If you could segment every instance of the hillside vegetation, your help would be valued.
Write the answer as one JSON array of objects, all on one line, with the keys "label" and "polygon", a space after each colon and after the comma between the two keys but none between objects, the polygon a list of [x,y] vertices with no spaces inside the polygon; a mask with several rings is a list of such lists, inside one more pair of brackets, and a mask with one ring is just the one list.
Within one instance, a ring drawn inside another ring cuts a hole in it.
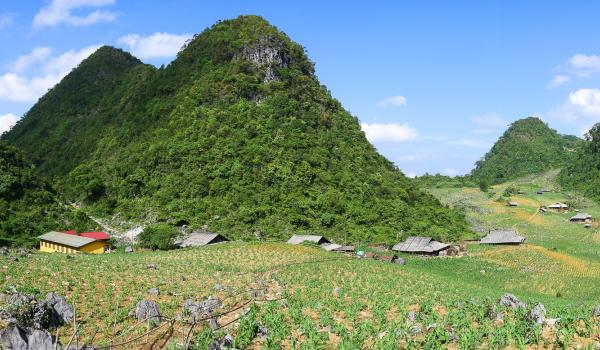
[{"label": "hillside vegetation", "polygon": [[476,167],[472,172],[472,177],[478,181],[487,181],[493,184],[501,183],[527,175],[538,174],[553,169],[560,168],[570,162],[575,156],[576,149],[583,145],[583,140],[573,136],[560,135],[541,120],[533,116],[513,122],[510,126],[482,159],[476,163]]},{"label": "hillside vegetation", "polygon": [[600,202],[600,124],[596,124],[588,133],[586,136],[587,143],[579,149],[576,155],[562,170],[559,174],[558,179],[560,183],[564,188],[578,191],[595,200]]},{"label": "hillside vegetation", "polygon": [[81,231],[95,227],[91,221],[81,212],[64,207],[58,203],[54,192],[46,181],[38,177],[34,172],[33,165],[25,159],[22,153],[15,148],[0,141],[0,245],[30,245],[37,241],[35,237],[46,231],[64,229],[77,229]]},{"label": "hillside vegetation", "polygon": [[460,211],[446,208],[404,176],[393,164],[380,155],[366,139],[358,123],[315,77],[313,64],[307,57],[302,47],[260,17],[243,16],[233,20],[221,21],[192,39],[169,66],[158,69],[147,66],[120,50],[104,47],[87,59],[46,95],[4,139],[22,147],[36,162],[41,172],[53,180],[69,200],[79,202],[96,215],[136,223],[165,222],[171,225],[207,226],[233,238],[253,239],[286,238],[297,232],[321,233],[350,242],[375,240],[394,241],[398,235],[430,235],[438,239],[454,241],[468,235],[469,229]]}]

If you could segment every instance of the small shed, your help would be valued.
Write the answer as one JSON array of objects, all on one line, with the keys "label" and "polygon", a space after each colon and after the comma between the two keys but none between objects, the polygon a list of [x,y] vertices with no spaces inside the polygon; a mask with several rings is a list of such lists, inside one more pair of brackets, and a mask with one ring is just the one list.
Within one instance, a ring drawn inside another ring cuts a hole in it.
[{"label": "small shed", "polygon": [[56,252],[61,253],[69,253],[73,254],[81,252],[96,254],[101,254],[105,252],[110,248],[110,244],[108,242],[95,239],[74,234],[61,232],[52,231],[38,237],[40,240],[40,251],[52,253]]},{"label": "small shed", "polygon": [[304,242],[311,242],[320,245],[330,243],[332,242],[323,236],[313,235],[293,235],[287,242],[287,243],[292,244],[300,244]]},{"label": "small shed", "polygon": [[568,205],[558,202],[557,203],[550,205],[547,206],[548,209],[559,211],[567,210],[568,209]]},{"label": "small shed", "polygon": [[579,213],[569,219],[570,222],[578,223],[582,223],[587,224],[585,223],[590,223],[594,220],[593,219],[592,215],[585,213]]},{"label": "small shed", "polygon": [[450,246],[448,244],[442,243],[434,240],[430,237],[417,237],[411,236],[406,239],[406,241],[397,244],[393,246],[392,250],[400,252],[421,254],[434,255],[438,255],[440,251],[448,248]]},{"label": "small shed", "polygon": [[355,251],[355,247],[353,246],[339,246],[341,247],[331,250],[334,252],[340,252],[351,253]]},{"label": "small shed", "polygon": [[175,245],[182,248],[185,247],[195,247],[208,245],[227,242],[230,240],[225,237],[217,233],[203,232],[192,232],[186,237],[182,240],[175,243]]},{"label": "small shed", "polygon": [[525,241],[525,237],[518,235],[516,230],[492,230],[484,237],[480,240],[480,244],[520,244]]},{"label": "small shed", "polygon": [[513,207],[517,207],[518,205],[519,204],[515,201],[508,201],[507,204],[508,206]]}]

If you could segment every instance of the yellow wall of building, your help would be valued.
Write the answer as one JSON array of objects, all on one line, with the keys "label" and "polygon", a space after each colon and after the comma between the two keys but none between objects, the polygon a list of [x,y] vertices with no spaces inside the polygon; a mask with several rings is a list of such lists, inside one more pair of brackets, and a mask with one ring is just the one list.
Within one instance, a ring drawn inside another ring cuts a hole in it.
[{"label": "yellow wall of building", "polygon": [[53,242],[43,241],[43,239],[40,243],[40,252],[54,253],[56,252],[61,253],[65,253],[74,254],[80,252],[84,252],[94,254],[103,254],[105,250],[104,246],[108,246],[108,243],[99,241],[92,242],[84,246],[79,248],[79,249],[63,245],[58,244]]},{"label": "yellow wall of building", "polygon": [[108,243],[99,241],[95,241],[88,244],[80,248],[80,251],[89,253],[94,254],[101,254],[105,252],[105,246],[108,246]]}]

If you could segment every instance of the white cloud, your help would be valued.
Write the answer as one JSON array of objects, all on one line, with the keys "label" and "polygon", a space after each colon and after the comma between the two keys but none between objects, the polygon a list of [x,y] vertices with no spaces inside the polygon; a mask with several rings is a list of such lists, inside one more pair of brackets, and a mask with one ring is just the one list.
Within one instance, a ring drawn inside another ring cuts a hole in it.
[{"label": "white cloud", "polygon": [[391,123],[387,124],[372,123],[374,124],[361,123],[361,128],[365,133],[368,140],[372,142],[380,141],[397,142],[409,141],[416,140],[419,136],[418,130],[406,124]]},{"label": "white cloud", "polygon": [[31,53],[21,56],[11,65],[12,71],[6,73],[0,76],[0,99],[17,102],[34,102],[57,83],[83,60],[97,50],[99,46],[90,46],[79,50],[70,50],[59,55],[52,55],[52,49],[47,47],[38,47],[33,49]]},{"label": "white cloud", "polygon": [[576,54],[571,57],[567,63],[569,67],[585,72],[596,71],[600,71],[600,55],[594,55]]},{"label": "white cloud", "polygon": [[7,14],[0,14],[0,31],[10,26],[14,23],[13,17]]},{"label": "white cloud", "polygon": [[161,32],[157,32],[148,36],[141,36],[137,34],[130,34],[119,38],[117,42],[120,44],[128,46],[130,52],[135,56],[142,59],[172,57],[177,54],[187,40],[189,40],[192,36],[188,34],[179,35]]},{"label": "white cloud", "polygon": [[4,115],[0,115],[0,135],[5,132],[9,130],[12,126],[16,124],[16,123],[19,119],[18,117],[11,113]]},{"label": "white cloud", "polygon": [[550,88],[554,88],[565,84],[569,82],[570,81],[570,77],[565,75],[562,75],[558,74],[560,75],[555,75],[551,81],[549,82],[547,87]]},{"label": "white cloud", "polygon": [[445,168],[442,172],[442,174],[448,176],[452,177],[458,175],[459,173],[460,172],[456,169],[452,168]]},{"label": "white cloud", "polygon": [[576,125],[581,133],[581,135],[585,134],[593,124],[600,122],[600,89],[584,88],[571,92],[563,104],[552,110],[548,113],[551,118],[561,120],[568,123]]},{"label": "white cloud", "polygon": [[489,142],[480,139],[466,138],[460,138],[456,140],[451,142],[449,144],[464,146],[473,148],[486,149],[490,147],[491,146]]},{"label": "white cloud", "polygon": [[486,127],[502,127],[507,125],[507,121],[499,115],[495,113],[488,113],[473,117],[471,119],[475,124]]},{"label": "white cloud", "polygon": [[388,97],[380,101],[376,104],[380,107],[398,107],[405,106],[407,103],[407,98],[403,96],[400,95],[396,96]]},{"label": "white cloud", "polygon": [[116,14],[112,12],[103,10],[95,10],[84,15],[76,15],[72,12],[87,8],[99,8],[114,5],[117,0],[51,0],[49,4],[41,9],[35,16],[33,22],[33,27],[37,29],[50,26],[55,26],[64,23],[76,26],[82,26],[89,25],[101,22],[108,22],[112,21],[116,18]]},{"label": "white cloud", "polygon": [[600,116],[600,90],[596,89],[581,89],[570,93],[568,97],[568,103],[572,106],[578,109],[582,114],[590,116]]}]

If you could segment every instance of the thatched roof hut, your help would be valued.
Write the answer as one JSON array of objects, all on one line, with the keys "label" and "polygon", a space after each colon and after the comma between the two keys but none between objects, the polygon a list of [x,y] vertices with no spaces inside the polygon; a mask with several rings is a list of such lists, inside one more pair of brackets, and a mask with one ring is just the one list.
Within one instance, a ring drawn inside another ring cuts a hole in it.
[{"label": "thatched roof hut", "polygon": [[287,242],[287,243],[292,244],[300,244],[304,242],[311,242],[320,245],[331,243],[332,242],[323,236],[315,235],[293,235]]},{"label": "thatched roof hut", "polygon": [[592,215],[585,213],[579,213],[569,219],[570,222],[585,223],[591,223],[593,218]]},{"label": "thatched roof hut", "polygon": [[204,232],[193,232],[181,240],[175,243],[176,246],[181,247],[194,247],[227,242],[230,240],[225,237],[221,235],[216,233]]}]

